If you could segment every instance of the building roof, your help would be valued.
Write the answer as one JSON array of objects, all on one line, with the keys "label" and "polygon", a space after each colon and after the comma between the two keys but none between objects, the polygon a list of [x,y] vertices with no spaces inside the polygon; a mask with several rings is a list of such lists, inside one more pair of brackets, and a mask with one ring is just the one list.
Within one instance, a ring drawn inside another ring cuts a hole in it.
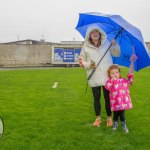
[{"label": "building roof", "polygon": [[82,42],[84,41],[61,41],[61,44],[79,44],[79,45],[84,43]]},{"label": "building roof", "polygon": [[24,45],[28,44],[26,45],[39,44],[54,44],[51,42],[44,42],[46,41],[44,39],[39,40],[41,41],[36,40],[27,39],[25,40],[16,41],[3,43],[1,44],[19,44],[23,45],[26,44]]}]

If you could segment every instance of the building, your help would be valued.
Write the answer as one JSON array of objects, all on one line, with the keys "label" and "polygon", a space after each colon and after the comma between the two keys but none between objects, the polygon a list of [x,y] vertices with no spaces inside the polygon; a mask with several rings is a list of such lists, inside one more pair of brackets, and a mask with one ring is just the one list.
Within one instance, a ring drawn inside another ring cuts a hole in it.
[{"label": "building", "polygon": [[1,43],[0,46],[0,67],[17,67],[36,66],[74,66],[78,65],[78,56],[82,46],[83,41],[64,41],[60,43],[57,43],[45,42],[45,40],[41,40],[39,41],[27,39],[28,40],[17,41],[5,43]]},{"label": "building", "polygon": [[[83,42],[84,41],[63,41],[59,43],[45,42],[45,40],[43,39],[39,41],[35,40],[27,39],[28,40],[17,41],[5,43],[0,43],[0,67],[19,67],[38,66],[78,66],[78,59],[79,55]],[[146,42],[146,46],[147,44],[149,51],[150,49],[150,42]]]}]

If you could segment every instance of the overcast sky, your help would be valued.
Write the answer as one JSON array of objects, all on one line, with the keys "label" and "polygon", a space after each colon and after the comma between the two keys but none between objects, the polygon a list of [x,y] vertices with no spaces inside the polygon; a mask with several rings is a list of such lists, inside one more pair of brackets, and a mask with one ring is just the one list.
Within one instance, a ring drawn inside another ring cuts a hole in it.
[{"label": "overcast sky", "polygon": [[75,29],[79,17],[79,13],[90,12],[98,12],[110,14],[119,14],[129,22],[140,29],[142,31],[143,37],[146,42],[150,42],[150,0],[0,0],[0,43],[28,39],[39,40],[43,38],[48,42],[57,42],[69,40],[84,40],[81,36]]}]

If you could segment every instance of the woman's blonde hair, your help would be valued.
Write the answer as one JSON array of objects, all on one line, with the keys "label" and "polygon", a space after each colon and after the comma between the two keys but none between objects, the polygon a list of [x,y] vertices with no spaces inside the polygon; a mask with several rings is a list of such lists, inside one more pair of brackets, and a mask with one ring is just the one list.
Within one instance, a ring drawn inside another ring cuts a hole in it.
[{"label": "woman's blonde hair", "polygon": [[99,34],[98,47],[101,45],[101,34],[98,29],[95,29],[91,31],[89,35],[89,41],[93,46],[94,44],[92,41],[91,34],[93,31],[97,31]]},{"label": "woman's blonde hair", "polygon": [[116,69],[119,71],[120,75],[121,78],[121,71],[119,67],[117,66],[119,65],[111,65],[108,70],[108,75],[110,79],[110,74],[111,70]]}]

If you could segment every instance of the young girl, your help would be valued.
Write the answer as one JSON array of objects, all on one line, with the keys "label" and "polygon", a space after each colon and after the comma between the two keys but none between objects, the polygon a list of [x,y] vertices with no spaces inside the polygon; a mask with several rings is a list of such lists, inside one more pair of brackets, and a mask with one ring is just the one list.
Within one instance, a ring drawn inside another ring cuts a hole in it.
[{"label": "young girl", "polygon": [[125,114],[125,110],[130,109],[132,108],[132,104],[129,92],[129,86],[132,85],[133,81],[133,73],[131,72],[129,72],[128,76],[128,80],[124,78],[121,77],[121,75],[120,68],[116,65],[111,65],[108,70],[108,74],[109,78],[106,83],[105,88],[110,91],[110,100],[111,112],[112,110],[114,114],[113,119],[113,131],[115,131],[117,129],[118,125],[118,120],[120,116],[120,118],[122,127],[125,132],[126,133],[130,132],[129,131],[126,125]]}]

